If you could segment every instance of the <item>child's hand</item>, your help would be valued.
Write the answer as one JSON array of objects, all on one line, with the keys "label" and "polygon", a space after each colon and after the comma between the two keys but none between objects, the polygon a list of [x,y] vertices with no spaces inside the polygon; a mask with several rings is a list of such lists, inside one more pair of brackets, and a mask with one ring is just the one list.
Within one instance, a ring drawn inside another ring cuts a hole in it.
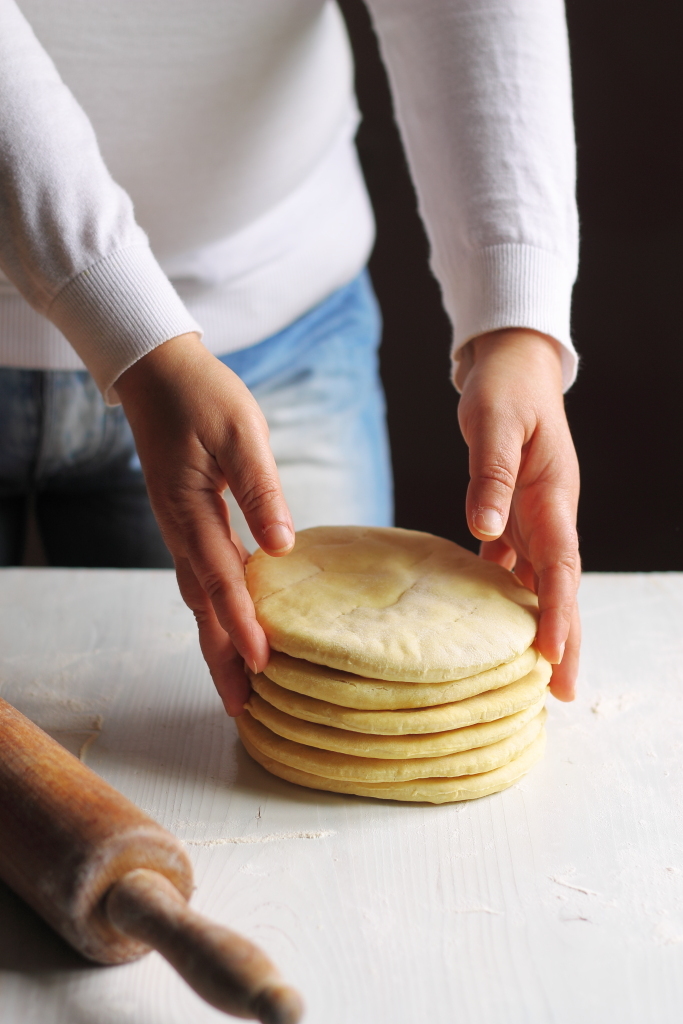
[{"label": "child's hand", "polygon": [[580,576],[576,518],[579,490],[578,465],[564,410],[559,346],[553,340],[530,330],[508,329],[486,334],[470,342],[472,366],[465,380],[459,407],[459,422],[470,451],[470,482],[467,498],[467,520],[473,535],[482,541],[481,556],[514,569],[522,582],[538,594],[541,615],[537,643],[541,653],[555,665],[550,690],[561,700],[573,700],[578,664],[580,628],[576,599]]},{"label": "child's hand", "polygon": [[196,616],[201,649],[228,714],[240,715],[249,692],[242,659],[255,671],[262,671],[269,659],[269,646],[245,584],[243,565],[246,554],[236,535],[231,537],[227,506],[221,494],[230,487],[258,544],[270,555],[284,555],[294,544],[294,531],[268,441],[268,428],[258,405],[239,378],[205,349],[195,334],[173,338],[152,351],[122,374],[116,385],[134,434],[154,513],[174,560],[181,595]]}]

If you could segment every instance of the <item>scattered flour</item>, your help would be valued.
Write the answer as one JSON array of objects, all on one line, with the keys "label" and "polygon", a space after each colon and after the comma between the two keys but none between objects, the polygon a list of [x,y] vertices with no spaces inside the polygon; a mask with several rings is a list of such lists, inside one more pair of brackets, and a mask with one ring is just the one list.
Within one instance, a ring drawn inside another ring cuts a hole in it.
[{"label": "scattered flour", "polygon": [[504,911],[496,910],[486,906],[474,906],[472,907],[466,907],[458,908],[460,907],[450,908],[452,912],[460,914],[477,913],[484,913],[499,916],[504,916]]},{"label": "scattered flour", "polygon": [[601,894],[595,891],[575,884],[569,881],[565,878],[562,878],[558,876],[548,876],[550,880],[557,884],[584,894],[599,897]]},{"label": "scattered flour", "polygon": [[592,704],[590,709],[593,714],[600,717],[610,718],[629,710],[643,701],[641,694],[631,692],[614,696],[601,696]]},{"label": "scattered flour", "polygon": [[104,719],[102,715],[97,715],[91,721],[88,727],[59,729],[45,728],[49,735],[86,764],[86,754],[101,733]]},{"label": "scattered flour", "polygon": [[683,944],[683,931],[672,922],[663,920],[656,924],[652,931],[652,937],[655,943],[659,945],[676,945]]},{"label": "scattered flour", "polygon": [[185,845],[205,847],[212,847],[231,844],[254,844],[274,842],[280,840],[303,839],[323,839],[335,835],[336,831],[328,830],[308,831],[274,833],[259,835],[259,834],[203,840],[182,840]]}]

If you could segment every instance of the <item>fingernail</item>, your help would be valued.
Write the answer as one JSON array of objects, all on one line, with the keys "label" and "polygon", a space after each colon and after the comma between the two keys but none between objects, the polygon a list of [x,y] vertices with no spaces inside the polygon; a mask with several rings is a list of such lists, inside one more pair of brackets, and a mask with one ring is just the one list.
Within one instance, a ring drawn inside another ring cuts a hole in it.
[{"label": "fingernail", "polygon": [[566,643],[563,642],[560,647],[559,650],[559,658],[557,664],[561,664],[562,661],[564,656],[565,651]]},{"label": "fingernail", "polygon": [[498,537],[504,531],[504,521],[502,515],[496,510],[492,508],[481,508],[475,514],[473,518],[473,525],[479,532],[487,536]]},{"label": "fingernail", "polygon": [[280,523],[276,523],[266,528],[264,532],[268,549],[276,553],[290,548],[294,539],[292,531],[286,526]]}]

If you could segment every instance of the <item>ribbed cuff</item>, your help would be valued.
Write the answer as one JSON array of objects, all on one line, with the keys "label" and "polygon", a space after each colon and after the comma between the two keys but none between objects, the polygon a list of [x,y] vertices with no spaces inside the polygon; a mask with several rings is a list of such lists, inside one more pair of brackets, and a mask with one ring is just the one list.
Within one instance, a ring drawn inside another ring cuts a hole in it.
[{"label": "ribbed cuff", "polygon": [[61,290],[46,313],[49,319],[63,333],[90,371],[108,404],[116,404],[118,399],[113,386],[120,375],[140,358],[167,340],[182,334],[195,331],[201,334],[201,329],[186,308],[146,245],[136,245],[118,251],[84,271]]},{"label": "ribbed cuff", "polygon": [[570,306],[574,272],[556,256],[542,249],[516,244],[502,244],[478,251],[465,261],[458,261],[457,268],[434,267],[442,286],[445,305],[454,325],[454,340],[452,354],[455,368],[454,383],[460,389],[469,368],[467,353],[459,354],[469,340],[487,332],[512,327],[528,328],[550,336],[562,345],[563,386],[566,391],[576,379],[579,359],[570,337]]}]

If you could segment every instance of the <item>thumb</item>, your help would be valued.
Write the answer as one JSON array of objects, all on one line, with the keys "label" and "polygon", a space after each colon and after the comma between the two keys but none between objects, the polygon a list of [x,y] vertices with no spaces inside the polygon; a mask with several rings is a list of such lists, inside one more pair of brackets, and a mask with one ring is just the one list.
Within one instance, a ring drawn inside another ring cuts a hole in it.
[{"label": "thumb", "polygon": [[467,493],[466,506],[468,525],[474,536],[481,541],[489,542],[501,536],[506,527],[521,460],[522,438],[510,431],[509,426],[492,414],[482,418],[469,439],[469,460],[470,482]]}]

